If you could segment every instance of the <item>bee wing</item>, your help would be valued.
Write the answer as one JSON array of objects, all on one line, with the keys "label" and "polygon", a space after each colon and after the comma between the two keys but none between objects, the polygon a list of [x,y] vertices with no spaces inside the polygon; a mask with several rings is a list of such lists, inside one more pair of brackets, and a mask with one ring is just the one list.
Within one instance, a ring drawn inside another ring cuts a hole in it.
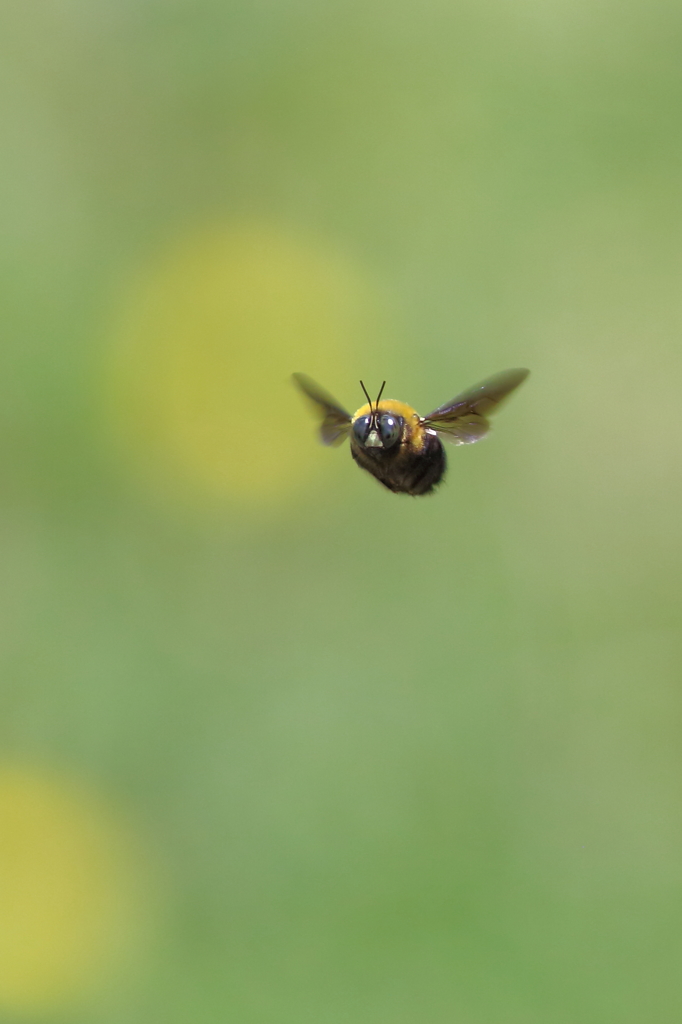
[{"label": "bee wing", "polygon": [[321,417],[320,436],[323,444],[330,446],[338,446],[345,440],[350,430],[351,416],[332,396],[310,378],[300,373],[294,373],[291,378],[311,403],[317,415]]},{"label": "bee wing", "polygon": [[467,444],[474,443],[484,437],[491,428],[486,416],[496,411],[499,406],[529,375],[529,369],[511,369],[495,375],[467,390],[449,402],[441,406],[423,418],[422,422],[426,427],[436,431],[443,439],[455,444]]}]

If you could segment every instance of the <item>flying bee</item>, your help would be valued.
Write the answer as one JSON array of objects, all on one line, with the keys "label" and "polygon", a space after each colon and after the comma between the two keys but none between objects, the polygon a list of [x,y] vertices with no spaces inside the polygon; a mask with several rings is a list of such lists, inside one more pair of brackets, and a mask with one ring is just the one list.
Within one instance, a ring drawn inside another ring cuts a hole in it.
[{"label": "flying bee", "polygon": [[373,404],[362,381],[360,385],[368,401],[351,416],[333,397],[306,375],[298,373],[293,375],[294,381],[312,403],[316,412],[321,419],[320,438],[325,445],[339,446],[348,436],[353,459],[391,491],[415,496],[429,493],[442,481],[446,467],[446,456],[441,439],[457,445],[474,443],[482,439],[489,431],[488,415],[495,412],[500,403],[525,380],[529,373],[528,369],[511,369],[500,373],[467,390],[423,418],[407,404],[393,399],[382,399],[385,382]]}]

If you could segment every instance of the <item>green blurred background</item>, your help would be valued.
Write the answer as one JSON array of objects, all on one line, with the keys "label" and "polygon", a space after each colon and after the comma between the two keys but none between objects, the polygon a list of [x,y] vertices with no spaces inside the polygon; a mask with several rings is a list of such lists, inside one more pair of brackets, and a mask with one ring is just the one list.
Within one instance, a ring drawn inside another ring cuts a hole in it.
[{"label": "green blurred background", "polygon": [[[1,9],[0,413],[1,505],[0,1019],[4,1022],[57,1020],[63,1024],[605,1024],[677,1024],[682,1017],[682,805],[680,377],[682,366],[682,8],[668,0],[457,0],[276,0],[64,0],[29,4],[6,0]],[[484,444],[451,450],[448,482],[430,499],[394,497],[353,466],[347,450],[323,450],[288,374],[306,371],[352,409],[363,403],[358,378],[425,412],[489,374],[522,364],[533,371]]]}]

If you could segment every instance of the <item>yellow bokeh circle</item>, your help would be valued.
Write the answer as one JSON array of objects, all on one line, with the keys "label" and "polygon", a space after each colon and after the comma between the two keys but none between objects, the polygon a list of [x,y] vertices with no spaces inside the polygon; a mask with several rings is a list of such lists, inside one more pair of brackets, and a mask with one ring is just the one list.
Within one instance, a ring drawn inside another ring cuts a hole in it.
[{"label": "yellow bokeh circle", "polygon": [[356,391],[359,370],[374,370],[375,358],[366,358],[376,344],[376,301],[363,275],[329,246],[264,225],[245,224],[196,232],[172,245],[141,273],[128,298],[116,335],[108,374],[111,418],[127,460],[134,462],[150,484],[196,499],[226,497],[263,505],[300,490],[301,484],[323,464],[316,444],[312,443],[314,425],[290,381],[292,372],[303,371],[319,379],[329,390]]},{"label": "yellow bokeh circle", "polygon": [[121,824],[80,786],[52,775],[14,766],[0,767],[0,1012],[35,1013],[62,1009],[94,995],[121,966],[139,937],[142,918],[137,868]]}]

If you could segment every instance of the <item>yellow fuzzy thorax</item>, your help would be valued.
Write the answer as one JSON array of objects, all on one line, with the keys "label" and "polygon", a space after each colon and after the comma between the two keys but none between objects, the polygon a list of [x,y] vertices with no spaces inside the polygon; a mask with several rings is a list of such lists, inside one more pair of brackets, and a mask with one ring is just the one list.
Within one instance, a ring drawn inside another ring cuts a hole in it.
[{"label": "yellow fuzzy thorax", "polygon": [[379,402],[378,406],[370,406],[366,404],[359,408],[353,415],[352,419],[353,421],[362,416],[367,415],[378,409],[379,412],[390,412],[400,416],[407,421],[414,419],[419,420],[420,418],[417,412],[411,407],[405,403],[395,400],[386,399]]},{"label": "yellow fuzzy thorax", "polygon": [[389,412],[402,417],[405,423],[405,429],[403,435],[402,444],[407,444],[414,448],[421,448],[423,441],[424,431],[419,414],[407,404],[397,400],[386,399],[379,402],[377,406],[364,405],[355,412],[352,418],[353,422],[360,417],[367,415],[377,411],[380,413]]}]

